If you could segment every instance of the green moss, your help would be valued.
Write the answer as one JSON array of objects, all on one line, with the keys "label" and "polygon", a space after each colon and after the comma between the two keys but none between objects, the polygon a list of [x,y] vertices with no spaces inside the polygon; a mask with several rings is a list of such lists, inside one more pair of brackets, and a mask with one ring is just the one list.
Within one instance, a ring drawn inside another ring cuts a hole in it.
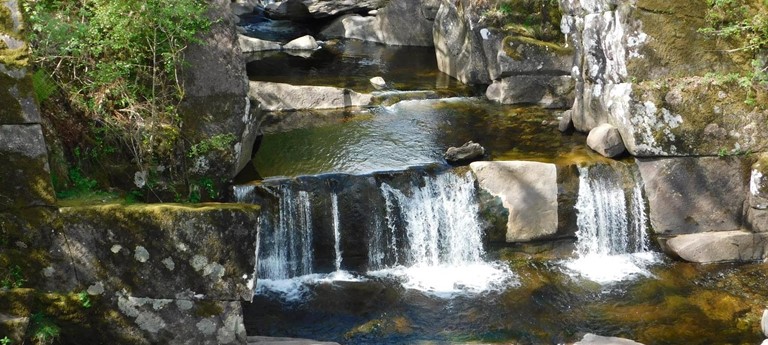
[{"label": "green moss", "polygon": [[224,311],[219,302],[213,301],[197,301],[196,303],[194,312],[196,316],[203,318],[215,317],[221,315]]},{"label": "green moss", "polygon": [[532,46],[539,50],[542,50],[549,53],[553,53],[559,55],[567,55],[572,54],[573,50],[555,43],[538,40],[534,38],[522,36],[506,36],[502,42],[502,47],[506,55],[518,61],[525,59],[526,57],[517,50],[518,45],[527,45]]},{"label": "green moss", "polygon": [[11,33],[14,31],[14,23],[12,18],[11,13],[9,8],[3,4],[0,4],[0,32]]}]

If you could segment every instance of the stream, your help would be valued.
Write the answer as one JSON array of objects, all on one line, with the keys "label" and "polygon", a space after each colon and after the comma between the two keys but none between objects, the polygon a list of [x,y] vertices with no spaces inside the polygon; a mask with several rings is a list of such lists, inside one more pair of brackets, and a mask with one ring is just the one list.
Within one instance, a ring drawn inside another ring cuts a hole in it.
[{"label": "stream", "polygon": [[624,160],[620,169],[598,164],[579,167],[578,230],[572,255],[564,258],[544,258],[522,254],[502,245],[491,245],[483,231],[488,227],[478,215],[476,181],[469,171],[449,168],[442,157],[445,148],[472,140],[486,147],[486,160],[528,160],[554,163],[599,161],[584,147],[584,135],[557,132],[557,112],[536,107],[504,106],[482,100],[473,90],[438,72],[433,51],[427,48],[389,47],[354,41],[333,42],[306,58],[278,52],[259,57],[247,65],[251,80],[345,87],[362,92],[372,91],[368,78],[382,76],[399,90],[437,90],[440,99],[412,100],[371,108],[322,111],[297,111],[268,115],[263,126],[264,138],[253,162],[262,179],[234,187],[237,201],[264,204],[260,238],[258,280],[253,303],[244,303],[245,324],[249,335],[308,338],[350,344],[397,344],[490,343],[555,344],[577,341],[586,333],[629,338],[648,344],[699,344],[760,343],[759,320],[767,290],[768,267],[757,264],[698,265],[675,261],[657,252],[650,234],[642,186],[632,160]]}]

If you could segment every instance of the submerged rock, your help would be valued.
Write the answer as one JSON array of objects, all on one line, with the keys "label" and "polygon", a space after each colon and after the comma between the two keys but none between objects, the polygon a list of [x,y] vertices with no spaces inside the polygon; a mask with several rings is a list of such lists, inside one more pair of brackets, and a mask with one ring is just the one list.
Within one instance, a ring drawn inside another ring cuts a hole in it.
[{"label": "submerged rock", "polygon": [[481,157],[485,154],[485,150],[480,144],[470,141],[459,147],[449,147],[444,156],[445,160],[451,163],[457,163],[470,161],[475,160]]},{"label": "submerged rock", "polygon": [[587,138],[587,145],[592,149],[605,157],[612,158],[620,155],[626,151],[622,138],[617,128],[608,124],[603,124],[591,130]]},{"label": "submerged rock", "polygon": [[629,339],[614,337],[606,337],[588,333],[583,337],[581,341],[574,343],[574,345],[644,345]]},{"label": "submerged rock", "polygon": [[250,345],[317,345],[340,345],[335,342],[324,342],[307,339],[295,338],[274,337],[258,336],[248,336],[247,339],[247,344]]},{"label": "submerged rock", "polygon": [[486,89],[486,97],[490,100],[505,104],[534,104],[545,108],[556,109],[568,108],[572,105],[574,98],[574,82],[572,77],[568,76],[525,75],[506,77],[495,81]]}]

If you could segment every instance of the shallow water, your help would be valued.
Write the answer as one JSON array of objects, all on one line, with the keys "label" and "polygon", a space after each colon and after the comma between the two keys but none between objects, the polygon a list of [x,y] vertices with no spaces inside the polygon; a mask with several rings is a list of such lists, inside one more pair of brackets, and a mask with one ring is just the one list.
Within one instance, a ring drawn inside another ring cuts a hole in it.
[{"label": "shallow water", "polygon": [[245,303],[245,323],[249,334],[301,337],[337,341],[343,344],[395,344],[424,342],[443,343],[483,342],[490,343],[549,344],[576,341],[586,332],[631,338],[646,344],[755,344],[761,341],[759,322],[768,289],[764,283],[768,275],[768,268],[761,264],[738,265],[698,265],[675,262],[658,264],[650,268],[650,276],[639,275],[632,279],[603,285],[569,274],[561,263],[550,261],[513,261],[507,263],[516,274],[515,282],[507,284],[505,288],[478,293],[455,294],[448,298],[415,289],[404,288],[399,281],[387,276],[370,276],[354,281],[320,281],[307,285],[302,302],[286,302],[279,294],[269,293],[257,295],[253,303]]},{"label": "shallow water", "polygon": [[470,140],[485,146],[488,159],[522,159],[552,161],[583,152],[584,135],[562,135],[556,127],[557,112],[534,107],[510,107],[472,98],[451,98],[440,100],[403,101],[392,106],[358,111],[339,111],[281,114],[264,124],[266,134],[254,161],[257,170],[262,177],[308,175],[334,172],[357,174],[386,170],[399,170],[412,166],[436,163],[444,164],[443,154],[448,147],[461,145]]}]

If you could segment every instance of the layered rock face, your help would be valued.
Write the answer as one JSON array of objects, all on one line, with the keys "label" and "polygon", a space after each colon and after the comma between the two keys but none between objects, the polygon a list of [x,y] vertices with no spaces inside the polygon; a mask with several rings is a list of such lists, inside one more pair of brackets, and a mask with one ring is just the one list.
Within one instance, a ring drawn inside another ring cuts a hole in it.
[{"label": "layered rock face", "polygon": [[558,42],[540,40],[527,33],[516,30],[498,27],[487,22],[482,16],[484,9],[474,2],[464,0],[460,1],[442,1],[436,16],[433,35],[439,69],[466,84],[490,84],[485,95],[490,99],[505,104],[535,104],[550,108],[566,108],[572,105],[574,86],[570,73],[572,60],[572,50]]},{"label": "layered rock face", "polygon": [[565,0],[560,2],[563,10],[562,28],[576,51],[572,76],[576,79],[576,98],[573,108],[573,123],[577,130],[587,132],[606,122],[618,128],[629,152],[640,157],[665,156],[716,155],[720,152],[763,151],[768,144],[764,128],[768,112],[754,105],[766,101],[765,92],[758,92],[750,102],[749,89],[703,77],[708,73],[722,74],[747,71],[750,67],[744,54],[725,52],[735,47],[701,34],[696,30],[705,26],[706,4],[699,2],[672,3],[649,0],[637,0],[615,3],[608,1],[577,1]]}]

